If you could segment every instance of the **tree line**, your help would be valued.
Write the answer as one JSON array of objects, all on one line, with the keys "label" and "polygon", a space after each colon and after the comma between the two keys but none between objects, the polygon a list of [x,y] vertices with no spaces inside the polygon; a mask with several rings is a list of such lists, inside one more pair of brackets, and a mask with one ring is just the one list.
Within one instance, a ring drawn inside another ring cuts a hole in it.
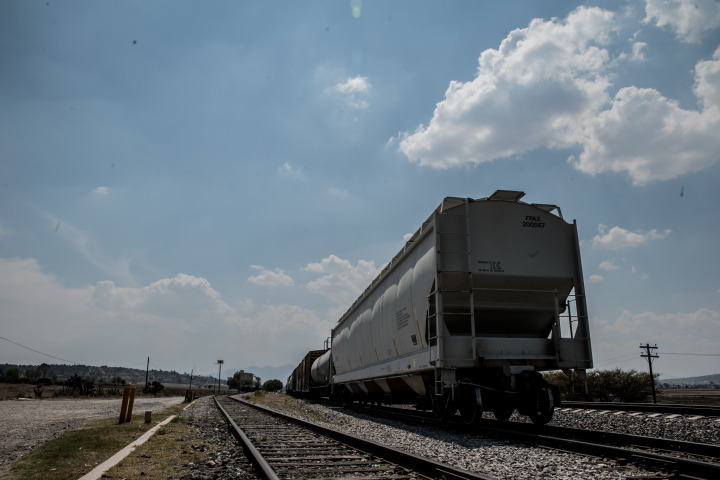
[{"label": "tree line", "polygon": [[[651,393],[651,382],[649,372],[639,372],[635,370],[625,371],[618,369],[613,370],[594,370],[587,372],[587,394],[585,390],[585,382],[575,375],[571,378],[563,372],[551,372],[544,374],[544,378],[550,383],[555,385],[560,389],[561,397],[565,399],[586,400],[604,402],[641,402],[646,400]],[[655,374],[653,380],[657,388],[659,374]]]}]

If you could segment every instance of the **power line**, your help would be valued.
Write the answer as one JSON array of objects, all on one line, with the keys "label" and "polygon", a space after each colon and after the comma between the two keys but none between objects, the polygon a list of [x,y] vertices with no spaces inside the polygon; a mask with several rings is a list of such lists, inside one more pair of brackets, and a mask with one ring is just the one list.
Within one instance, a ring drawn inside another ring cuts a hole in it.
[{"label": "power line", "polygon": [[616,357],[606,358],[608,359],[604,359],[597,361],[600,363],[609,362],[614,360],[632,358],[638,357],[637,356],[636,352],[631,354],[627,354]]},{"label": "power line", "polygon": [[720,354],[702,353],[686,353],[666,352],[662,351],[661,353],[664,355],[677,355],[698,356],[720,356]]},{"label": "power line", "polygon": [[68,363],[72,364],[79,365],[78,363],[60,358],[52,355],[47,354],[26,346],[18,343],[7,338],[0,336],[0,339],[2,339],[21,347],[39,354]]},{"label": "power line", "polygon": [[637,353],[630,354],[616,357],[615,357],[594,362],[594,366],[596,367],[613,364],[620,363],[624,363],[627,361],[637,358]]}]

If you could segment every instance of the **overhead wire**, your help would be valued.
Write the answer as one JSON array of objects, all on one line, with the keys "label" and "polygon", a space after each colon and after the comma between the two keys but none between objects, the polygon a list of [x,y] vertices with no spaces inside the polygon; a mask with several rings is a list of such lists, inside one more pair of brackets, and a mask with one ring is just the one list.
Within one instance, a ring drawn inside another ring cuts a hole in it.
[{"label": "overhead wire", "polygon": [[601,360],[594,362],[594,367],[614,364],[619,363],[624,363],[629,360],[639,358],[637,353],[633,353]]},{"label": "overhead wire", "polygon": [[720,356],[720,354],[710,353],[684,353],[668,352],[664,352],[660,351],[657,355],[677,355],[698,356]]},{"label": "overhead wire", "polygon": [[14,341],[0,335],[0,338],[6,341],[26,349],[45,356],[58,360],[68,363],[76,365],[80,365],[79,363],[68,360],[42,352]]}]

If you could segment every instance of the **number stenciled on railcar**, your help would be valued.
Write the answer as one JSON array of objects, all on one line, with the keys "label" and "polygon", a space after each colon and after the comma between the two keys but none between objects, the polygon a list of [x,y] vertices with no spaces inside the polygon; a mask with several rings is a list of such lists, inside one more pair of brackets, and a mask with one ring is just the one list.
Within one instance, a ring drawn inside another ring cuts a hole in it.
[{"label": "number stenciled on railcar", "polygon": [[537,228],[541,229],[545,227],[545,222],[542,222],[540,216],[528,215],[525,217],[525,221],[522,222],[522,226],[525,228]]}]

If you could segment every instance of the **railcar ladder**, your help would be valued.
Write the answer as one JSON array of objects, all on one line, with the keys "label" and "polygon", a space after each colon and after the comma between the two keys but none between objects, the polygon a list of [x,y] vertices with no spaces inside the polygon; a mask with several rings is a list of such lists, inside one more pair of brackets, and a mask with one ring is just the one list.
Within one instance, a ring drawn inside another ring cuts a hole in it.
[{"label": "railcar ladder", "polygon": [[[443,292],[463,294],[467,294],[469,310],[466,314],[470,323],[470,336],[472,357],[468,360],[475,362],[477,357],[474,298],[472,274],[473,270],[472,259],[472,248],[470,232],[470,199],[465,199],[462,213],[440,212],[435,219],[435,229],[438,263],[437,267],[438,275],[434,291],[428,296],[429,305],[435,304],[435,315],[430,314],[429,322],[434,321],[436,326],[435,336],[428,339],[431,346],[435,340],[439,362],[435,371],[435,389],[436,395],[443,391],[443,384],[442,373],[444,354],[444,336],[443,329],[445,318],[443,303]],[[462,261],[458,261],[457,265],[463,264],[465,271],[452,271],[453,273],[466,276],[464,281],[455,284],[449,289],[441,282],[443,271],[442,263],[446,261],[448,256],[464,257]],[[440,230],[439,215],[454,216],[459,217],[464,216],[464,221],[457,224],[463,229],[449,230]],[[445,250],[441,248],[443,237],[459,237],[464,239],[464,250]],[[456,315],[464,315],[461,313],[452,313]],[[434,295],[435,301],[431,302]]]}]

